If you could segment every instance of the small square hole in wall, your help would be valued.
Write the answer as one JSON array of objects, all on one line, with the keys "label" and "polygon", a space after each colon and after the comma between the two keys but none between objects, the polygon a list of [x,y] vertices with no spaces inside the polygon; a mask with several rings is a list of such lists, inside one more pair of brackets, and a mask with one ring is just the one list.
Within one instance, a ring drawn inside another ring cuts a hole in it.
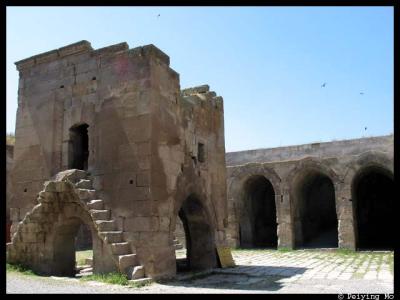
[{"label": "small square hole in wall", "polygon": [[61,85],[60,88],[64,88],[64,85]]},{"label": "small square hole in wall", "polygon": [[95,75],[93,78],[92,76],[92,80],[95,81],[96,79]]},{"label": "small square hole in wall", "polygon": [[132,179],[128,181],[130,182],[128,183],[133,184],[133,180]]},{"label": "small square hole in wall", "polygon": [[27,189],[25,187],[24,192],[27,192]]},{"label": "small square hole in wall", "polygon": [[198,161],[201,162],[205,162],[205,145],[202,143],[198,143]]}]

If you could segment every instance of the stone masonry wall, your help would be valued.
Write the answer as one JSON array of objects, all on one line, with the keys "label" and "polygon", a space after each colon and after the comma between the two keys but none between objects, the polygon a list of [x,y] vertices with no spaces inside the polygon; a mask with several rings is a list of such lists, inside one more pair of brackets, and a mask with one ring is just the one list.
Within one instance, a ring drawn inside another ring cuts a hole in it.
[{"label": "stone masonry wall", "polygon": [[14,162],[13,155],[14,150],[14,146],[12,145],[6,145],[6,241],[9,242],[11,237],[11,220],[10,209],[9,209],[11,205],[10,200],[11,202],[11,174]]}]

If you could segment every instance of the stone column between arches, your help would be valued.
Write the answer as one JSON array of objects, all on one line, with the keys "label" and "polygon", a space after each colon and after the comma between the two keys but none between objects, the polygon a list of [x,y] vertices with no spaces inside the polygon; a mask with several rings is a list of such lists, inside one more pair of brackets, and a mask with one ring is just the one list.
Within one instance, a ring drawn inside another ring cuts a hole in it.
[{"label": "stone column between arches", "polygon": [[338,248],[355,250],[355,242],[354,219],[353,208],[351,196],[351,186],[348,184],[340,183],[335,186],[336,204],[336,208],[338,220]]},{"label": "stone column between arches", "polygon": [[288,248],[293,249],[293,239],[291,219],[290,203],[289,198],[289,193],[284,193],[281,195],[275,195],[275,199],[277,214],[277,219],[278,227],[277,225],[278,244],[278,248]]}]

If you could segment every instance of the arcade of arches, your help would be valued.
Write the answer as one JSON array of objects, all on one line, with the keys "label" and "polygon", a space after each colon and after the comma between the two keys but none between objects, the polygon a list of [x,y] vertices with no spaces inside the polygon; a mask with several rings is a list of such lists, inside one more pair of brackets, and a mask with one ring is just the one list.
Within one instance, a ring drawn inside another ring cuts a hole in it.
[{"label": "arcade of arches", "polygon": [[[384,161],[383,156],[364,155],[362,160],[337,160],[336,170],[321,160],[315,163],[309,161],[277,162],[268,164],[269,172],[263,173],[263,164],[241,165],[228,167],[228,194],[230,222],[228,226],[228,238],[231,247],[256,248],[290,248],[294,249],[315,248],[345,248],[357,250],[394,250],[394,242],[391,230],[394,226],[394,181],[390,163],[376,165],[369,163],[371,160]],[[272,178],[267,173],[276,173],[281,181]]]}]

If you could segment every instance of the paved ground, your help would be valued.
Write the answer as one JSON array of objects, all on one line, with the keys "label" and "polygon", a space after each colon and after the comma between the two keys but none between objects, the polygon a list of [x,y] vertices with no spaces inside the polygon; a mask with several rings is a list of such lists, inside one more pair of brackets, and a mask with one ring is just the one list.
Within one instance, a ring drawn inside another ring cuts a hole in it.
[{"label": "paved ground", "polygon": [[269,250],[241,250],[232,252],[238,267],[227,269],[217,269],[209,274],[201,274],[197,277],[188,278],[186,274],[180,274],[177,280],[162,284],[156,283],[139,288],[132,288],[93,282],[83,282],[78,279],[30,276],[20,274],[12,272],[7,272],[7,293],[331,293],[335,294],[360,293],[393,293],[393,252],[334,253],[330,251],[300,250],[285,252]]}]

